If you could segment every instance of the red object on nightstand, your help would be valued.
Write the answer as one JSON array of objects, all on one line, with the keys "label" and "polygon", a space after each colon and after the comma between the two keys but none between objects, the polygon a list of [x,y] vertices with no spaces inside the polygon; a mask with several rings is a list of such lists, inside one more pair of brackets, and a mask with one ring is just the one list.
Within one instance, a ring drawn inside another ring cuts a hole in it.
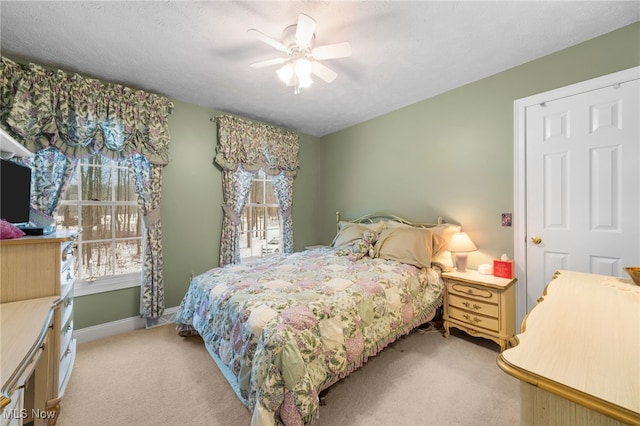
[{"label": "red object on nightstand", "polygon": [[514,274],[514,267],[513,260],[508,260],[504,261],[500,260],[493,260],[493,275],[497,277],[507,278],[512,279]]}]

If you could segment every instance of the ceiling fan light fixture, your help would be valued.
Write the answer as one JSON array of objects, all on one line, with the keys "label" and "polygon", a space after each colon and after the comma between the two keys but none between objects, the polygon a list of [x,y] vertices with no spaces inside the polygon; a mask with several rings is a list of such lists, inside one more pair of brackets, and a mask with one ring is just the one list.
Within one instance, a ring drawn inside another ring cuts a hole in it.
[{"label": "ceiling fan light fixture", "polygon": [[294,75],[294,70],[295,72],[294,65],[291,63],[287,63],[286,65],[278,69],[276,72],[280,80],[289,86],[292,82],[292,78]]},{"label": "ceiling fan light fixture", "polygon": [[278,64],[285,64],[276,71],[278,78],[290,87],[294,86],[294,93],[298,94],[301,88],[308,88],[313,84],[312,73],[329,84],[336,79],[337,73],[328,67],[318,62],[322,60],[347,57],[351,55],[351,47],[349,42],[336,43],[314,48],[316,21],[306,14],[299,14],[297,24],[290,25],[283,30],[282,42],[275,40],[255,29],[250,29],[249,32],[254,34],[258,39],[280,51],[286,52],[287,56],[262,61],[249,65],[255,69]]},{"label": "ceiling fan light fixture", "polygon": [[296,60],[295,65],[295,72],[299,79],[309,79],[312,72],[312,66],[310,61],[306,59],[302,58]]},{"label": "ceiling fan light fixture", "polygon": [[312,64],[308,59],[301,58],[287,64],[276,71],[276,72],[280,80],[288,86],[295,86],[295,90],[294,93],[299,94],[299,88],[309,88],[313,82],[311,78],[311,74],[313,70]]},{"label": "ceiling fan light fixture", "polygon": [[298,76],[298,86],[302,88],[308,88],[312,85],[313,81],[310,76]]},{"label": "ceiling fan light fixture", "polygon": [[312,68],[311,62],[307,59],[303,58],[295,59],[295,65],[294,67],[295,71],[294,75],[295,83],[294,82],[295,88],[294,93],[297,94],[299,93],[299,88],[309,88],[313,82],[311,78]]}]

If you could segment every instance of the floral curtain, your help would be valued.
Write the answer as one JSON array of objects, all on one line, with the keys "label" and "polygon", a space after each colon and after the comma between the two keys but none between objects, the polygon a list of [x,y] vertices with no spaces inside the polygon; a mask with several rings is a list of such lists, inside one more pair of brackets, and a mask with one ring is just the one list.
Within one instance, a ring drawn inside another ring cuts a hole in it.
[{"label": "floral curtain", "polygon": [[223,209],[224,213],[221,239],[220,258],[219,262],[221,266],[229,264],[233,264],[240,263],[240,253],[239,249],[240,235],[239,227],[241,220],[242,211],[246,203],[251,185],[254,172],[246,172],[240,164],[237,170],[223,170]]},{"label": "floral curtain", "polygon": [[283,253],[293,253],[293,237],[291,213],[291,204],[293,189],[293,179],[298,167],[298,155],[299,147],[298,136],[293,132],[265,124],[253,122],[239,117],[225,115],[216,118],[218,137],[218,143],[215,162],[223,168],[223,183],[224,213],[220,255],[220,266],[240,262],[239,239],[239,228],[241,213],[245,203],[253,174],[261,169],[272,178],[281,209]]},{"label": "floral curtain", "polygon": [[54,216],[56,210],[59,204],[60,199],[67,187],[77,164],[77,160],[66,156],[55,148],[49,147],[36,152],[33,156],[29,157],[15,158],[15,161],[30,167],[32,171],[32,191],[31,204],[37,210],[49,216]]},{"label": "floral curtain", "polygon": [[164,165],[168,164],[168,146],[169,142],[168,117],[174,108],[172,102],[162,96],[57,70],[49,70],[35,64],[20,65],[2,56],[1,66],[2,78],[0,122],[5,129],[32,152],[51,146],[55,147],[70,158],[85,158],[97,152],[115,160],[125,159],[135,154],[143,154],[151,163]]},{"label": "floral curtain", "polygon": [[223,169],[236,170],[241,163],[246,171],[256,172],[261,169],[268,175],[276,175],[282,172],[295,177],[298,166],[298,152],[299,148],[298,137],[296,133],[268,125],[249,121],[238,117],[225,115],[216,117],[218,129],[218,145],[215,160]]},{"label": "floral curtain", "polygon": [[161,233],[159,208],[161,169],[169,160],[168,147],[170,139],[168,128],[168,116],[172,113],[173,105],[166,97],[58,70],[49,70],[35,64],[21,65],[1,56],[0,67],[2,78],[0,89],[0,125],[27,148],[36,153],[32,161],[38,199],[34,202],[44,213],[53,214],[78,159],[98,153],[114,160],[129,159],[146,225],[146,254],[143,266],[141,317],[156,318],[162,315],[164,308],[164,291],[162,277]]},{"label": "floral curtain", "polygon": [[163,262],[161,241],[162,237],[160,217],[161,187],[161,178],[162,166],[150,162],[141,153],[128,158],[130,174],[135,184],[138,200],[138,205],[141,210],[145,226],[145,249],[141,294],[141,316],[148,319],[159,318],[165,309],[164,294],[164,287],[162,271]]},{"label": "floral curtain", "polygon": [[271,180],[278,200],[280,211],[280,221],[282,229],[283,239],[282,237],[283,247],[283,253],[293,253],[293,223],[291,214],[293,193],[293,176],[290,176],[283,172],[276,176],[272,176]]}]

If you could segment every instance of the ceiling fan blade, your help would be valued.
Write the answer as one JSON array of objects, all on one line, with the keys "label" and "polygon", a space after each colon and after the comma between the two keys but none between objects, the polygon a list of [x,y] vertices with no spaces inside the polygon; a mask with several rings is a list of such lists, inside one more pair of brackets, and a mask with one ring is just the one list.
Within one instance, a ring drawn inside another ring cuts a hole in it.
[{"label": "ceiling fan blade", "polygon": [[337,75],[334,71],[322,64],[316,61],[312,61],[312,72],[325,81],[325,82],[330,83],[336,79]]},{"label": "ceiling fan blade", "polygon": [[288,58],[276,58],[268,60],[250,64],[250,67],[255,68],[260,68],[269,66],[274,65],[281,64],[288,60]]},{"label": "ceiling fan blade", "polygon": [[252,34],[261,41],[271,46],[280,51],[285,52],[288,50],[286,48],[283,44],[276,40],[255,29],[249,29],[247,32]]},{"label": "ceiling fan blade", "polygon": [[316,25],[316,21],[312,18],[304,14],[300,14],[298,20],[296,31],[296,42],[300,47],[305,48],[309,46],[313,37]]},{"label": "ceiling fan blade", "polygon": [[339,43],[317,47],[312,50],[312,55],[315,59],[319,60],[348,57],[351,56],[351,47],[349,42],[343,42]]}]

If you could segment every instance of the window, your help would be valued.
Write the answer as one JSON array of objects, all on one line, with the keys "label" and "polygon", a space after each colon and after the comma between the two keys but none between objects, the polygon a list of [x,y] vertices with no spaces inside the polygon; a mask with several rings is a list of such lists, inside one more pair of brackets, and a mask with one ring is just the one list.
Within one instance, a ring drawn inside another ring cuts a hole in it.
[{"label": "window", "polygon": [[254,175],[246,204],[243,210],[240,228],[240,259],[245,259],[264,256],[279,253],[281,249],[280,239],[280,211],[275,192],[270,177],[261,170]]},{"label": "window", "polygon": [[76,264],[76,278],[78,282],[76,294],[81,295],[140,285],[140,277],[144,251],[143,224],[137,203],[137,196],[125,161],[114,161],[97,154],[79,161],[66,193],[61,200],[56,219],[58,229],[77,229],[81,231],[78,240]]}]

